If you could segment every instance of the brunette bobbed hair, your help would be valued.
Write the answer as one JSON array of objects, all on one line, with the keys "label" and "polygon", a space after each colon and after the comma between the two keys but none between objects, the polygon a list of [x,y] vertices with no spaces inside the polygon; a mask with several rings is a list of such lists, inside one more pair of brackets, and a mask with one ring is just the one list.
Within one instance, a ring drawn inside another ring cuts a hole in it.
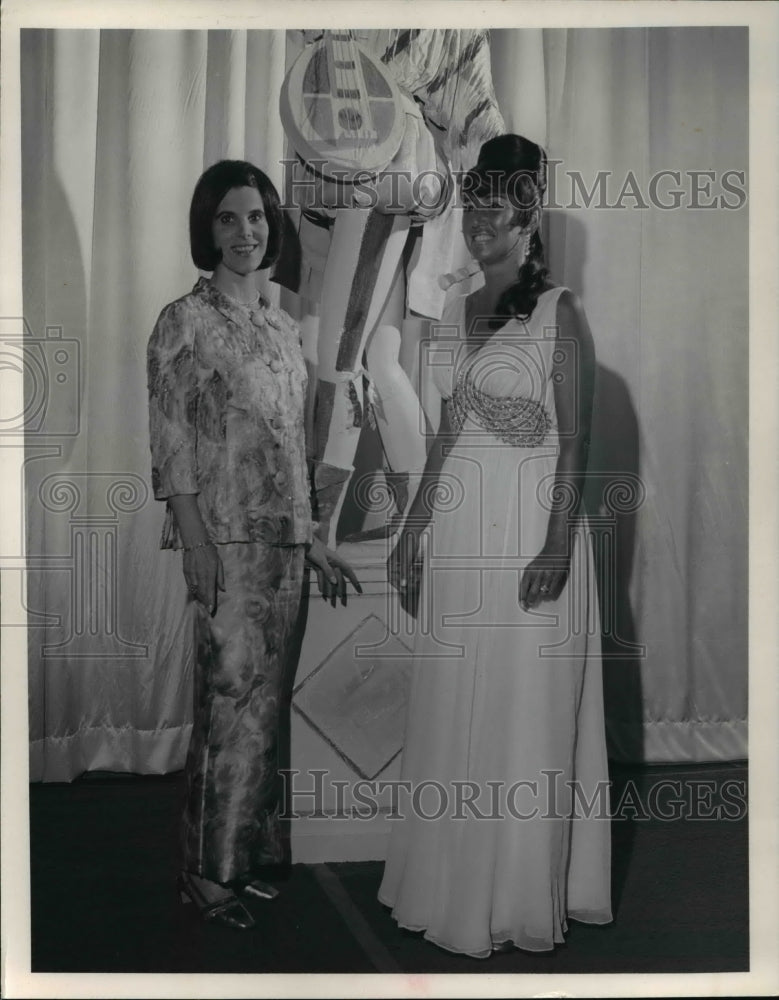
[{"label": "brunette bobbed hair", "polygon": [[191,203],[189,221],[191,255],[197,269],[213,272],[221,258],[220,252],[213,246],[212,227],[218,206],[229,191],[235,188],[246,187],[255,187],[261,196],[269,230],[266,252],[257,270],[269,268],[279,258],[283,229],[283,220],[278,192],[272,182],[264,172],[249,162],[234,160],[222,160],[209,167],[201,176],[196,184]]}]

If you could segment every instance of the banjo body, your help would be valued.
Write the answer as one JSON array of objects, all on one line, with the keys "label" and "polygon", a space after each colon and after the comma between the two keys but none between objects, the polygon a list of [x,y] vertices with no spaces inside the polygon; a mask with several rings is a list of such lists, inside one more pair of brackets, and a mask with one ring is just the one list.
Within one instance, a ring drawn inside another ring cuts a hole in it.
[{"label": "banjo body", "polygon": [[323,176],[347,183],[359,175],[375,175],[387,167],[399,149],[405,131],[405,118],[400,90],[395,80],[380,62],[361,49],[349,32],[327,31],[322,40],[304,50],[290,69],[281,88],[280,113],[285,131],[295,151]]}]

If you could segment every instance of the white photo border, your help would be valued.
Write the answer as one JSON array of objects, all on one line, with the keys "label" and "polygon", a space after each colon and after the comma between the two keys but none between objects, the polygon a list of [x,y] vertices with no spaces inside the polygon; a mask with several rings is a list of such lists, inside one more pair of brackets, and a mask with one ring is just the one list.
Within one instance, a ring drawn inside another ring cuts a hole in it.
[{"label": "white photo border", "polygon": [[[5,0],[2,12],[0,119],[0,231],[3,235],[0,275],[0,316],[22,316],[21,241],[20,28],[289,28],[310,26],[314,7],[318,24],[356,22],[362,27],[483,25],[495,28],[740,25],[749,26],[750,133],[750,492],[749,695],[750,717],[750,972],[697,974],[528,975],[315,975],[51,974],[30,972],[30,910],[27,661],[25,628],[0,629],[2,660],[2,804],[2,994],[7,997],[275,997],[520,996],[629,996],[772,995],[779,991],[779,964],[776,953],[778,903],[779,722],[777,561],[779,557],[777,448],[779,365],[777,310],[779,263],[777,251],[778,98],[779,5],[756,2],[676,2],[645,0],[624,3],[577,0],[391,0],[355,7],[354,0],[16,0]],[[5,502],[0,520],[0,553],[23,551],[23,532],[17,502]],[[9,476],[6,463],[0,493],[5,500],[18,498],[19,481]],[[22,399],[22,385],[3,379],[7,407]],[[10,580],[0,557],[4,585]]]}]

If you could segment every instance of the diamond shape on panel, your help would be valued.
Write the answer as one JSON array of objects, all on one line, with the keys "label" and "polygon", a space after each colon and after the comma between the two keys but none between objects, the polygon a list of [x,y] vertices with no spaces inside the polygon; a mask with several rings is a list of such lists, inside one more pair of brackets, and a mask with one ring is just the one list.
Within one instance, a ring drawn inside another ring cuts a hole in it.
[{"label": "diamond shape on panel", "polygon": [[[326,657],[323,661],[294,691],[293,706],[362,778],[372,779],[380,773],[402,749],[411,665],[411,650],[396,637],[389,635],[387,625],[375,615],[370,615]],[[375,645],[381,649],[381,655],[373,658],[365,647]],[[359,657],[354,654],[357,646],[362,647]]]}]

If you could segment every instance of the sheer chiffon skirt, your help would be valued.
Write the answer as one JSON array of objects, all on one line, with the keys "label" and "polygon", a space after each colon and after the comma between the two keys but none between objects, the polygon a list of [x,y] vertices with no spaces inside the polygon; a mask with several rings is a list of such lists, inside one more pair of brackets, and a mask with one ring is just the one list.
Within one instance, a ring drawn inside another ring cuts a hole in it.
[{"label": "sheer chiffon skirt", "polygon": [[600,652],[600,629],[592,547],[584,517],[573,531],[570,575],[560,598],[524,612],[517,600],[522,570],[543,546],[549,514],[544,492],[554,479],[557,447],[512,448],[482,440],[478,447],[460,443],[446,461],[441,479],[444,488],[428,542],[401,775],[410,786],[401,818],[392,821],[387,860],[379,897],[402,927],[424,931],[427,939],[449,950],[483,958],[504,941],[531,951],[549,950],[564,940],[568,918],[599,924],[610,922],[610,828]]}]

